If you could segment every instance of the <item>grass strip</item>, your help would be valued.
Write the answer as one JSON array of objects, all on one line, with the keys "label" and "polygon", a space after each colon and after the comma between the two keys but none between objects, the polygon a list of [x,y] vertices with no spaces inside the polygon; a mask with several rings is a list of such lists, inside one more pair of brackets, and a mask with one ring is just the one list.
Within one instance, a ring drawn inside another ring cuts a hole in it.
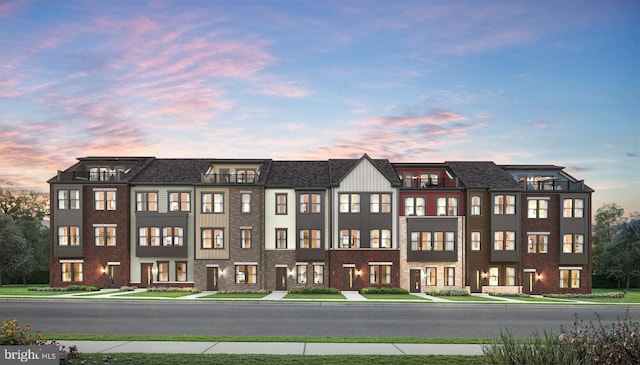
[{"label": "grass strip", "polygon": [[269,294],[226,294],[216,293],[218,294],[213,294],[199,297],[202,298],[222,298],[241,299],[256,299],[263,298]]},{"label": "grass strip", "polygon": [[309,355],[264,355],[260,354],[252,355],[218,354],[156,354],[134,353],[102,354],[81,354],[73,363],[83,360],[88,364],[121,364],[134,365],[167,364],[202,365],[206,364],[221,365],[249,364],[310,365],[326,364],[341,365],[366,364],[375,365],[387,364],[406,365],[416,365],[420,364],[435,365],[469,365],[484,364],[484,356],[432,355],[329,355],[325,356]]},{"label": "grass strip", "polygon": [[406,294],[362,294],[362,296],[370,300],[401,300],[428,301],[432,301],[427,298],[414,295]]},{"label": "grass strip", "polygon": [[309,299],[313,300],[320,299],[328,299],[343,300],[347,298],[341,294],[286,294],[283,299]]}]

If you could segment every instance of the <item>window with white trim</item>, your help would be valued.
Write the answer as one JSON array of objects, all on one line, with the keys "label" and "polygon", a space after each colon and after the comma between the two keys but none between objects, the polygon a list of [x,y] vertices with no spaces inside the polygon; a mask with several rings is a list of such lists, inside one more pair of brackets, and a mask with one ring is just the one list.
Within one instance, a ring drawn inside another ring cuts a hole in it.
[{"label": "window with white trim", "polygon": [[425,285],[430,286],[436,286],[437,284],[437,268],[435,267],[426,267],[425,276]]},{"label": "window with white trim", "polygon": [[391,194],[385,193],[375,193],[370,195],[370,213],[391,213]]},{"label": "window with white trim", "polygon": [[458,215],[458,197],[437,197],[437,216],[454,216]]},{"label": "window with white trim", "polygon": [[563,218],[584,218],[584,199],[569,198],[563,200]]},{"label": "window with white trim", "polygon": [[360,230],[354,230],[344,229],[340,231],[340,248],[360,248]]},{"label": "window with white trim", "polygon": [[287,249],[287,242],[288,230],[285,228],[277,228],[275,229],[276,237],[276,249]]},{"label": "window with white trim", "polygon": [[224,193],[205,192],[201,194],[202,200],[202,205],[201,209],[202,213],[224,213]]},{"label": "window with white trim", "polygon": [[83,263],[79,262],[61,262],[61,278],[62,282],[83,282]]},{"label": "window with white trim", "polygon": [[471,250],[474,251],[480,251],[481,249],[481,232],[479,231],[472,231],[471,234]]},{"label": "window with white trim", "polygon": [[136,211],[151,211],[158,212],[158,192],[136,192]]},{"label": "window with white trim", "polygon": [[305,265],[296,265],[296,271],[297,283],[300,284],[305,284],[307,281],[307,271],[308,267],[305,263]]},{"label": "window with white trim", "polygon": [[324,283],[324,265],[314,264],[313,267],[314,283],[316,284],[320,284]]},{"label": "window with white trim", "polygon": [[511,251],[515,250],[515,231],[496,231],[494,234],[494,250],[503,251]]},{"label": "window with white trim", "polygon": [[391,284],[391,271],[392,265],[386,264],[373,264],[373,263],[369,265],[370,279],[370,284]]},{"label": "window with white trim", "polygon": [[549,199],[528,199],[528,218],[548,218],[549,204]]},{"label": "window with white trim", "polygon": [[94,206],[95,210],[116,210],[116,191],[110,190],[94,190]]},{"label": "window with white trim", "polygon": [[445,286],[455,286],[455,267],[446,267],[444,268],[445,278]]},{"label": "window with white trim", "polygon": [[548,253],[549,233],[528,233],[528,253]]},{"label": "window with white trim", "polygon": [[236,280],[236,284],[256,284],[257,280],[257,265],[248,265],[245,264],[241,265],[235,265]]},{"label": "window with white trim", "polygon": [[241,248],[251,248],[251,242],[252,230],[249,228],[243,228],[240,233],[241,237]]},{"label": "window with white trim", "polygon": [[299,248],[321,248],[321,230],[300,230],[300,239]]},{"label": "window with white trim", "polygon": [[494,195],[494,214],[501,215],[511,215],[515,214],[516,210],[516,200],[515,195]]},{"label": "window with white trim", "polygon": [[580,288],[581,282],[581,270],[579,269],[560,268],[560,288]]},{"label": "window with white trim", "polygon": [[371,229],[370,232],[370,248],[391,248],[391,230],[383,229]]},{"label": "window with white trim", "polygon": [[202,228],[201,248],[206,249],[224,249],[224,228]]},{"label": "window with white trim", "polygon": [[169,211],[173,211],[190,212],[190,192],[173,192],[169,194]]},{"label": "window with white trim", "polygon": [[116,246],[116,226],[108,225],[95,225],[94,228],[94,242],[96,246]]},{"label": "window with white trim", "polygon": [[360,213],[360,194],[353,193],[349,194],[345,193],[339,194],[339,209],[340,213]]},{"label": "window with white trim", "polygon": [[58,190],[58,209],[79,209],[80,195],[79,190]]},{"label": "window with white trim", "polygon": [[563,237],[563,253],[584,253],[584,235],[580,234],[564,234]]},{"label": "window with white trim", "polygon": [[471,215],[476,216],[482,215],[481,214],[481,196],[477,195],[472,195],[470,200],[471,202]]}]

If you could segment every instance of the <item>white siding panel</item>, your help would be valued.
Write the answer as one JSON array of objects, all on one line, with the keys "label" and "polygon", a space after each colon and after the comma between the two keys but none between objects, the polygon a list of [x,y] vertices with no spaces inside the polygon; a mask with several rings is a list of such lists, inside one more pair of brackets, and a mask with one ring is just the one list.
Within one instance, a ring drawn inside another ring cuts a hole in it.
[{"label": "white siding panel", "polygon": [[[265,235],[264,239],[265,243],[265,249],[270,250],[276,250],[276,237],[275,232],[276,228],[288,228],[288,234],[287,239],[288,241],[287,250],[295,250],[296,246],[296,193],[294,189],[265,189]],[[276,215],[276,194],[287,194],[287,215]]]},{"label": "white siding panel", "polygon": [[351,172],[351,173],[344,178],[340,184],[339,191],[375,192],[392,192],[394,189],[389,181],[369,160],[363,159]]}]

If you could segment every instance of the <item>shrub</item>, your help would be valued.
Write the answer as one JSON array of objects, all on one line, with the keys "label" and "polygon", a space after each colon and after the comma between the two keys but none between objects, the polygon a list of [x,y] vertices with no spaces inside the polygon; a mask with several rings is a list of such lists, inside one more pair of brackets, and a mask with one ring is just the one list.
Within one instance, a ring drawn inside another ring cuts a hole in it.
[{"label": "shrub", "polygon": [[46,343],[46,340],[41,332],[37,332],[36,334],[31,333],[31,327],[28,323],[23,327],[20,326],[17,319],[13,319],[11,320],[4,320],[2,325],[0,328],[0,345],[42,345]]},{"label": "shrub", "polygon": [[471,294],[465,289],[457,289],[453,288],[451,289],[444,289],[431,291],[427,294],[434,296],[468,296]]},{"label": "shrub", "polygon": [[335,288],[317,287],[297,287],[293,288],[290,288],[288,291],[289,294],[340,294],[339,290]]},{"label": "shrub", "polygon": [[136,287],[130,286],[121,286],[119,290],[121,292],[135,291],[136,289]]},{"label": "shrub", "polygon": [[30,287],[26,290],[31,291],[43,291],[62,292],[67,291],[71,292],[88,291],[98,291],[101,289],[97,286],[79,285],[72,285],[67,287]]},{"label": "shrub", "polygon": [[360,290],[361,295],[362,294],[391,294],[404,295],[409,294],[408,290],[402,288],[392,287],[368,287]]},{"label": "shrub", "polygon": [[149,292],[186,292],[196,294],[200,293],[201,291],[195,288],[187,287],[151,287],[146,290]]},{"label": "shrub", "polygon": [[270,294],[271,290],[266,289],[262,289],[252,290],[248,289],[246,290],[226,290],[218,291],[219,294]]},{"label": "shrub", "polygon": [[599,315],[596,314],[597,320],[595,325],[592,321],[585,325],[577,316],[571,328],[567,330],[561,327],[559,335],[545,333],[543,339],[536,332],[529,339],[521,340],[514,339],[509,332],[501,333],[500,341],[492,344],[483,346],[483,353],[488,364],[572,364],[640,364],[640,322],[631,321],[628,311],[624,318],[614,323],[602,324]]}]

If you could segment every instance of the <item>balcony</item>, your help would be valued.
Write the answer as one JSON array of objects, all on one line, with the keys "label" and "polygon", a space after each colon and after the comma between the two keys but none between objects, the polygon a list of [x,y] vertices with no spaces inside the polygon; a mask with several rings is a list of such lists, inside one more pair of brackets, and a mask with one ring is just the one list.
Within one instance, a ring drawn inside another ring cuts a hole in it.
[{"label": "balcony", "polygon": [[255,174],[222,174],[215,173],[211,174],[201,174],[201,180],[203,184],[255,184],[259,176]]},{"label": "balcony", "polygon": [[557,190],[559,191],[563,190],[572,191],[582,191],[586,190],[585,185],[583,180],[579,181],[558,180],[554,179],[547,179],[549,180],[531,181],[520,181],[519,183],[520,187],[524,190],[531,191],[538,191],[536,190],[545,191]]},{"label": "balcony", "polygon": [[100,171],[102,172],[74,171],[58,171],[58,181],[61,182],[80,181],[103,182],[119,182],[124,180],[124,174],[122,171],[108,172]]},{"label": "balcony", "polygon": [[439,179],[423,178],[415,177],[411,179],[403,179],[403,188],[423,189],[444,188],[458,188],[458,178],[450,179]]}]

